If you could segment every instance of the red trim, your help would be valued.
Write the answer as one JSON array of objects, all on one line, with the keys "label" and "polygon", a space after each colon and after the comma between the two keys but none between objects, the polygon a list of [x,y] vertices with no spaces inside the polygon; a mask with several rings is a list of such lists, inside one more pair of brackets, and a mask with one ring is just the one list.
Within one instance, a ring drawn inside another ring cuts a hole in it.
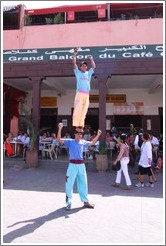
[{"label": "red trim", "polygon": [[64,6],[51,8],[39,9],[33,9],[25,10],[25,15],[32,15],[49,14],[63,12],[73,11],[77,12],[86,11],[94,11],[100,9],[107,9],[107,4],[100,4],[98,5],[87,5],[71,6]]},{"label": "red trim", "polygon": [[29,9],[25,10],[25,15],[36,15],[49,14],[65,12],[73,11],[75,12],[90,11],[94,11],[102,9],[104,9],[105,9],[105,11],[110,4],[110,7],[112,10],[117,12],[126,9],[130,9],[148,7],[152,7],[160,8],[160,12],[162,10],[163,6],[163,4],[159,3],[110,3],[108,6],[107,2],[106,4],[90,5],[80,5],[68,6],[68,5],[57,7],[41,9]]}]

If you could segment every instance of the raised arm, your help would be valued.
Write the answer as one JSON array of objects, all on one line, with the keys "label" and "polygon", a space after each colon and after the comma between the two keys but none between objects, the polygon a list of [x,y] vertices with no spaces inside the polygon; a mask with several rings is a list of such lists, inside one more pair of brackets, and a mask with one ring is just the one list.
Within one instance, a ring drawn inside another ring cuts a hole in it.
[{"label": "raised arm", "polygon": [[73,64],[73,68],[76,68],[77,66],[76,61],[76,57],[78,53],[78,49],[76,47],[74,50],[72,64]]},{"label": "raised arm", "polygon": [[89,55],[88,58],[89,58],[91,63],[91,66],[94,70],[96,68],[96,64],[95,63],[92,55]]},{"label": "raised arm", "polygon": [[100,131],[102,130],[98,130],[96,137],[89,143],[89,147],[90,146],[96,145],[95,144],[99,138],[102,132]]},{"label": "raised arm", "polygon": [[59,123],[58,126],[57,140],[59,143],[63,144],[64,142],[64,141],[61,137],[61,132],[63,127],[63,123]]}]

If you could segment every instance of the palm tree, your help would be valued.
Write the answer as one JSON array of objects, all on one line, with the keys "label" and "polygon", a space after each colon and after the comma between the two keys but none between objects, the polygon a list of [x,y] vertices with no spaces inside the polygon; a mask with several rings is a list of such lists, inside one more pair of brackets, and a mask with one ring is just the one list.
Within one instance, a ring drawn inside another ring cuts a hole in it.
[{"label": "palm tree", "polygon": [[37,167],[38,165],[38,140],[41,133],[43,131],[49,128],[43,128],[37,131],[34,125],[33,124],[31,116],[26,109],[23,103],[21,104],[20,105],[20,111],[21,115],[24,115],[24,117],[20,118],[20,122],[21,121],[25,123],[27,128],[29,132],[30,142],[29,150],[27,151],[26,158],[26,163],[28,166],[29,167]]}]

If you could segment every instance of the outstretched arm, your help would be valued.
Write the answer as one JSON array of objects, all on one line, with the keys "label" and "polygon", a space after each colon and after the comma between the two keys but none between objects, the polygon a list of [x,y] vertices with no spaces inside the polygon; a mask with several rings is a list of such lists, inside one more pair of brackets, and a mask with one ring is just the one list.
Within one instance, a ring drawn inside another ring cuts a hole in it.
[{"label": "outstretched arm", "polygon": [[90,146],[96,145],[95,144],[99,138],[102,132],[100,131],[102,130],[98,130],[96,137],[89,143],[89,147]]},{"label": "outstretched arm", "polygon": [[73,64],[73,68],[76,68],[77,66],[76,61],[76,57],[78,53],[78,49],[76,47],[74,50],[72,64]]},{"label": "outstretched arm", "polygon": [[57,140],[59,143],[63,144],[64,142],[62,138],[61,137],[61,132],[63,127],[63,123],[59,123],[58,126]]},{"label": "outstretched arm", "polygon": [[94,60],[92,55],[89,55],[88,58],[90,59],[91,65],[91,66],[94,70],[96,67]]}]

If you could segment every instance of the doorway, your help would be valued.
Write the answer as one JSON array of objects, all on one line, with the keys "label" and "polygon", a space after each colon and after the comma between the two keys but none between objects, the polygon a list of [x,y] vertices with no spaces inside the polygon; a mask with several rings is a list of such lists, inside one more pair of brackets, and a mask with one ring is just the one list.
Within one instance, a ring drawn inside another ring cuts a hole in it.
[{"label": "doorway", "polygon": [[97,108],[89,108],[87,113],[85,121],[85,125],[87,125],[91,127],[92,131],[97,131],[99,128],[99,109]]},{"label": "doorway", "polygon": [[48,130],[50,133],[55,132],[57,124],[57,108],[40,108],[40,128],[48,128]]},{"label": "doorway", "polygon": [[123,131],[129,131],[130,127],[130,124],[133,124],[136,129],[139,130],[141,127],[142,129],[142,116],[140,115],[121,115],[119,116],[115,116],[115,125],[118,130]]}]

